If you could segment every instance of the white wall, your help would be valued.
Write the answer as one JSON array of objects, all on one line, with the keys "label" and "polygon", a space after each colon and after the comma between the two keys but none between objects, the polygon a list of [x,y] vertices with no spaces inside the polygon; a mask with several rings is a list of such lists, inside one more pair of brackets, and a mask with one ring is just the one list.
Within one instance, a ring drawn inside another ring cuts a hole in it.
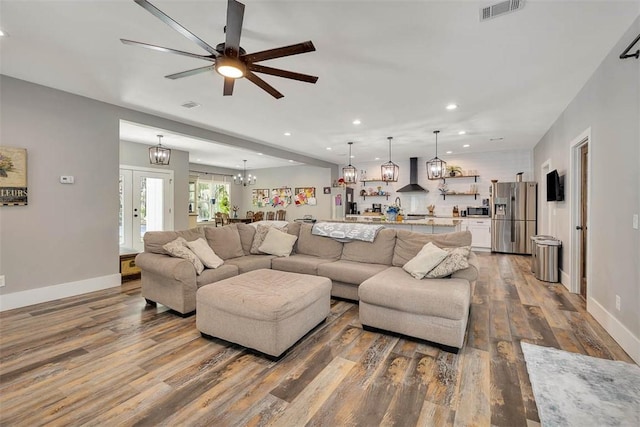
[{"label": "white wall", "polygon": [[[418,157],[418,183],[430,192],[426,193],[399,193],[395,191],[409,183],[409,159],[392,159],[400,168],[400,175],[397,183],[391,183],[387,186],[383,183],[367,183],[363,186],[360,182],[354,187],[358,209],[362,212],[366,208],[371,208],[372,203],[392,204],[399,196],[404,213],[426,213],[428,205],[435,204],[435,215],[446,216],[452,215],[452,209],[455,204],[461,209],[471,206],[482,206],[482,199],[489,198],[489,189],[492,179],[496,179],[502,182],[516,181],[516,173],[524,171],[523,180],[533,180],[534,176],[532,168],[533,162],[532,150],[507,150],[493,152],[443,155],[439,156],[450,165],[458,165],[465,171],[476,170],[479,177],[476,183],[473,178],[448,179],[447,183],[449,190],[462,192],[469,191],[471,184],[477,184],[479,193],[478,197],[458,195],[450,195],[443,199],[438,188],[441,180],[427,180],[426,162],[432,158]],[[357,164],[359,175],[362,170],[366,171],[367,179],[380,178],[380,166],[384,161]],[[388,200],[384,197],[368,197],[364,198],[359,195],[361,190],[371,188],[375,190],[377,185],[381,185],[383,190],[391,193]]]},{"label": "white wall", "polygon": [[[571,243],[571,186],[570,143],[590,128],[589,154],[591,159],[588,237],[588,289],[587,308],[636,361],[640,361],[640,232],[632,227],[632,216],[640,211],[640,61],[636,59],[619,60],[619,55],[640,32],[639,17],[615,46],[583,88],[536,146],[534,153],[535,170],[538,174],[541,166],[547,159],[565,178],[565,202],[554,202],[557,235],[563,242],[565,259],[563,275],[570,284],[569,257],[574,253]],[[614,307],[616,294],[622,301],[620,312]]]},{"label": "white wall", "polygon": [[325,195],[322,187],[330,187],[332,182],[331,175],[331,169],[311,166],[290,166],[292,167],[271,168],[254,170],[250,171],[259,177],[256,185],[246,186],[248,187],[236,186],[242,189],[242,203],[239,211],[243,213],[249,210],[266,212],[281,209],[272,207],[260,208],[252,205],[252,190],[256,188],[265,189],[270,189],[284,187],[290,187],[294,192],[296,187],[316,187],[316,193],[317,205],[295,205],[293,199],[291,204],[285,208],[287,213],[286,220],[294,220],[310,214],[317,219],[331,219],[331,205],[332,195]]}]

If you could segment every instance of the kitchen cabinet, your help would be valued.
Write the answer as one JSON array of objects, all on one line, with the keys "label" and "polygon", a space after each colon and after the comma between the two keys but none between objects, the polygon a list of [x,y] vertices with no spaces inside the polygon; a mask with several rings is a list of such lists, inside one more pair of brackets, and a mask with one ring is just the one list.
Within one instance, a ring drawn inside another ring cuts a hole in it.
[{"label": "kitchen cabinet", "polygon": [[491,250],[491,220],[487,219],[467,218],[461,229],[470,231],[472,235],[472,247],[475,249],[482,249]]}]

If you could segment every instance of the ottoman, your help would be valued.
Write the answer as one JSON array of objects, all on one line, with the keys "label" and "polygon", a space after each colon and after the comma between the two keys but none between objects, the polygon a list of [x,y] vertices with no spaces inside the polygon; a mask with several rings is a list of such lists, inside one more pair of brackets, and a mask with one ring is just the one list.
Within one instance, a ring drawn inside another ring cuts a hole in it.
[{"label": "ottoman", "polygon": [[326,318],[330,311],[331,282],[329,278],[267,269],[259,269],[203,286],[196,292],[196,327],[202,334],[220,338],[258,351],[277,358],[307,333]]}]

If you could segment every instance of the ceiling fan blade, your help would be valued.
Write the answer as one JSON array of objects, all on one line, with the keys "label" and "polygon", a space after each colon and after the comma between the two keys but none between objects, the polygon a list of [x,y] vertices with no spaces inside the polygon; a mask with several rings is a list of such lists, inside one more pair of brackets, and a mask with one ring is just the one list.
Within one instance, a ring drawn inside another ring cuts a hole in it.
[{"label": "ceiling fan blade", "polygon": [[214,48],[185,28],[152,4],[146,0],[133,0],[139,5],[175,30],[213,55],[218,57],[219,53]]},{"label": "ceiling fan blade", "polygon": [[231,57],[237,58],[240,51],[240,40],[242,28],[245,5],[235,0],[228,0],[225,47],[225,55]]},{"label": "ceiling fan blade", "polygon": [[278,91],[266,82],[256,75],[248,70],[244,77],[246,78],[270,94],[277,99],[282,98],[284,95]]},{"label": "ceiling fan blade", "polygon": [[285,70],[268,67],[257,64],[249,64],[248,67],[251,71],[268,74],[280,77],[297,80],[310,83],[316,83],[319,77],[299,73]]},{"label": "ceiling fan blade", "polygon": [[225,77],[224,82],[223,96],[229,96],[233,94],[235,79],[231,78]]},{"label": "ceiling fan blade", "polygon": [[126,44],[145,48],[162,52],[176,54],[209,61],[215,62],[215,57],[211,56],[200,55],[164,47],[133,41],[124,39],[120,39],[122,43]]},{"label": "ceiling fan blade", "polygon": [[272,59],[315,51],[315,48],[311,40],[304,42],[288,46],[277,48],[267,50],[243,55],[240,57],[248,63],[252,63]]},{"label": "ceiling fan blade", "polygon": [[203,67],[202,67],[177,73],[164,76],[166,78],[175,80],[176,79],[182,78],[198,74],[212,70],[214,70],[215,65],[211,65]]}]

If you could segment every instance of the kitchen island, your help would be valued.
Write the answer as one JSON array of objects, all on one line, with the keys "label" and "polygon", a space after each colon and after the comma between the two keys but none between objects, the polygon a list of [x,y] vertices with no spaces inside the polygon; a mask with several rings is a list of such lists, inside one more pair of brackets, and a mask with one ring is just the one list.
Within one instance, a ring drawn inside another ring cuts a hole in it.
[{"label": "kitchen island", "polygon": [[351,216],[346,219],[341,219],[321,220],[325,222],[354,223],[373,224],[380,224],[388,228],[404,229],[405,230],[427,234],[432,234],[447,233],[457,231],[461,231],[461,225],[462,221],[458,219],[444,218],[436,218],[395,221],[386,221],[383,216],[378,217],[364,216]]}]

